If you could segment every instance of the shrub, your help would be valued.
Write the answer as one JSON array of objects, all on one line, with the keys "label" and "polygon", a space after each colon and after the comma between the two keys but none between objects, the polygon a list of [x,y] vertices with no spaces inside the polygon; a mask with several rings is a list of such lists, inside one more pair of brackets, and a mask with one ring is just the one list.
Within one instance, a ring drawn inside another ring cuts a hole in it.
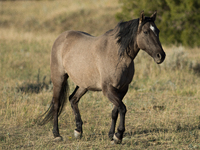
[{"label": "shrub", "polygon": [[120,0],[122,11],[116,14],[117,19],[122,20],[129,20],[133,18],[133,16],[139,16],[141,11],[144,10],[146,15],[148,16],[152,14],[156,9],[158,12],[156,23],[157,27],[161,30],[160,37],[161,42],[167,44],[174,44],[178,45],[182,44],[184,46],[189,46],[193,47],[196,46],[200,46],[200,41],[199,43],[200,35],[200,1],[198,0],[138,0],[140,1],[132,0]]}]

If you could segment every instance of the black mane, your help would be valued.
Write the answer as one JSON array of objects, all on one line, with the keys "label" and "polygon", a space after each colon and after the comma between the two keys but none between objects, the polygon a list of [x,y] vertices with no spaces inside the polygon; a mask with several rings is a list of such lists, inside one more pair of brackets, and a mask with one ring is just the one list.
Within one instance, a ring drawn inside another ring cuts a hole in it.
[{"label": "black mane", "polygon": [[119,51],[119,55],[122,56],[126,50],[126,52],[127,52],[131,50],[131,46],[135,45],[134,44],[135,38],[136,37],[139,23],[139,19],[135,19],[130,21],[125,22],[121,22],[117,25],[118,31],[117,35],[116,36],[117,40],[118,38],[117,42],[120,46]]},{"label": "black mane", "polygon": [[[120,46],[119,51],[119,55],[122,56],[123,56],[124,52],[129,52],[131,50],[131,46],[134,46],[135,36],[136,38],[139,22],[139,18],[137,19],[132,20],[125,22],[121,22],[117,25],[118,31],[117,35],[116,36],[117,40],[118,38],[117,42]],[[145,24],[148,22],[155,22],[149,17],[145,17],[145,19],[142,23],[140,27],[140,28]]]}]

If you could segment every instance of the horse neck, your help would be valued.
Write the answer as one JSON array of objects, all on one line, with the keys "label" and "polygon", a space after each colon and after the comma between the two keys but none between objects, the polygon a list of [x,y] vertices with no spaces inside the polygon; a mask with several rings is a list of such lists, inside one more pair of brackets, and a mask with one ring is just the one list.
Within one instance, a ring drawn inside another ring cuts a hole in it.
[{"label": "horse neck", "polygon": [[130,63],[134,60],[138,53],[140,49],[138,47],[136,43],[138,42],[134,42],[134,45],[130,47],[133,47],[128,51],[127,49],[125,52],[123,55],[124,56],[120,56],[119,52],[118,51],[120,47],[121,46],[117,43],[117,39],[116,37],[118,29],[117,28],[113,28],[115,29],[108,31],[106,36],[110,36],[108,37],[112,39],[107,40],[110,42],[111,46],[112,47],[109,47],[108,51],[114,55],[112,56],[116,56],[114,57],[117,58],[116,60],[122,59],[126,60],[122,62]]},{"label": "horse neck", "polygon": [[[132,59],[133,60],[134,60],[138,53],[140,49],[139,48],[137,44],[136,37],[133,39],[135,41],[131,42],[133,44],[128,46],[131,47],[124,50],[123,51],[122,55],[126,55]],[[119,31],[119,27],[117,25],[113,30],[108,33],[111,35],[113,35],[113,37],[118,37],[117,36],[117,35]],[[120,49],[120,45],[118,44],[117,43],[118,43],[118,39],[116,38],[114,40],[114,42],[117,44],[118,48],[119,49]],[[135,33],[133,34],[138,34],[136,33]]]},{"label": "horse neck", "polygon": [[138,47],[136,43],[137,42],[133,42],[135,43],[133,47],[128,51],[125,53],[133,60],[134,60],[138,53],[140,49]]}]

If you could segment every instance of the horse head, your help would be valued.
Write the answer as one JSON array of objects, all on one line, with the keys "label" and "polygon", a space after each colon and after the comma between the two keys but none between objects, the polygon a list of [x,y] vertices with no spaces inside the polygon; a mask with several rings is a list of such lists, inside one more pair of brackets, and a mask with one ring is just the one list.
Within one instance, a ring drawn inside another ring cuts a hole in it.
[{"label": "horse head", "polygon": [[138,29],[136,39],[138,47],[146,52],[153,58],[154,58],[154,61],[158,64],[162,63],[164,61],[165,57],[166,56],[159,39],[159,30],[156,26],[154,22],[155,22],[157,12],[156,11],[149,17],[145,17],[144,15],[144,11],[142,11],[140,16],[139,21]]}]

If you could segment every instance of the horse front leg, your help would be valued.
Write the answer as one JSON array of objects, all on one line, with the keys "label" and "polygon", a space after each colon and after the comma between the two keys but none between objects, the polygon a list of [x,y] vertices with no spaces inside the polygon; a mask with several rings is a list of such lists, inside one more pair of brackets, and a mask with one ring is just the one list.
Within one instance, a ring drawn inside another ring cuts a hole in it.
[{"label": "horse front leg", "polygon": [[[105,86],[103,90],[104,96],[105,94],[108,98],[115,106],[112,112],[112,122],[111,127],[109,132],[109,136],[114,143],[119,144],[122,142],[123,134],[125,130],[125,121],[126,107],[122,101],[123,97],[124,97],[128,90],[128,86],[123,89],[119,90],[111,86]],[[120,115],[120,120],[119,125],[117,129],[117,133],[114,134],[115,130],[116,120],[117,122],[118,112]]]},{"label": "horse front leg", "polygon": [[118,132],[114,134],[116,135],[113,136],[113,139],[116,144],[120,144],[122,142],[123,134],[125,130],[125,115],[127,111],[126,107],[123,103],[123,101],[120,106],[118,108],[120,115],[120,120],[119,125],[117,129]]},{"label": "horse front leg", "polygon": [[111,127],[109,133],[109,137],[112,141],[113,139],[113,138],[115,131],[116,123],[118,116],[118,109],[115,105],[114,108],[112,111],[112,115],[111,116],[112,120]]}]

